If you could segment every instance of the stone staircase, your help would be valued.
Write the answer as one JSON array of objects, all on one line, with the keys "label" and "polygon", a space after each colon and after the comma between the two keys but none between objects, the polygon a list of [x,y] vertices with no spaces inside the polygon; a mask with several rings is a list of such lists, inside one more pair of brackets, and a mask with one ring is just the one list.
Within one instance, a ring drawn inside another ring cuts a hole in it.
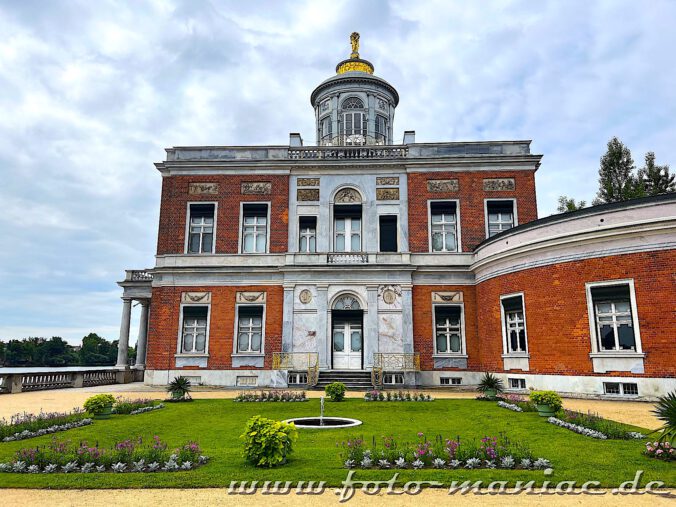
[{"label": "stone staircase", "polygon": [[320,370],[318,381],[316,388],[324,390],[325,386],[333,382],[343,382],[349,390],[367,390],[372,389],[371,378],[371,371],[369,370],[364,371],[360,370],[336,370],[324,371]]}]

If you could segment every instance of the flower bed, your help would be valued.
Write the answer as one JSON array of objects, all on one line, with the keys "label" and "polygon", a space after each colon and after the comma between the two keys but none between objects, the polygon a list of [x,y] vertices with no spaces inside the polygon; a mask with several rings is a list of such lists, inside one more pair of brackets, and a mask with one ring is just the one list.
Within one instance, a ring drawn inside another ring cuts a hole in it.
[{"label": "flower bed", "polygon": [[660,442],[656,441],[654,442],[647,442],[644,452],[645,455],[651,458],[667,461],[671,461],[676,459],[676,449],[672,446],[670,442],[666,441]]},{"label": "flower bed", "polygon": [[393,401],[403,402],[405,401],[420,402],[435,401],[430,395],[426,395],[422,393],[413,393],[400,391],[396,392],[372,390],[366,392],[363,399],[368,402],[387,401]]},{"label": "flower bed", "polygon": [[522,443],[511,441],[504,434],[497,437],[484,437],[479,444],[472,441],[461,441],[459,437],[454,440],[437,436],[433,442],[428,440],[423,433],[418,433],[418,441],[399,443],[392,437],[382,437],[382,445],[378,446],[375,436],[371,446],[367,447],[362,438],[353,438],[341,443],[343,451],[340,456],[346,468],[382,469],[397,468],[422,469],[426,468],[449,469],[501,468],[506,469],[543,469],[552,467],[548,459],[534,457],[531,451]]},{"label": "flower bed", "polygon": [[123,415],[133,415],[164,407],[162,403],[158,404],[157,400],[144,398],[132,399],[128,398],[118,397],[112,409],[112,413]]},{"label": "flower bed", "polygon": [[498,401],[497,405],[503,408],[517,412],[523,412],[522,408],[515,404],[510,403],[503,401]]},{"label": "flower bed", "polygon": [[93,422],[82,409],[76,408],[69,412],[53,412],[49,413],[41,412],[38,415],[26,413],[12,415],[9,421],[5,420],[4,418],[0,420],[0,437],[3,442],[8,442],[26,439],[89,425]]},{"label": "flower bed", "polygon": [[199,445],[194,442],[189,442],[171,452],[167,448],[167,444],[155,436],[151,444],[144,444],[141,438],[124,440],[115,444],[109,448],[102,448],[97,445],[91,446],[84,440],[76,446],[70,445],[70,441],[58,441],[55,437],[49,445],[22,449],[17,452],[13,461],[9,463],[0,463],[0,472],[17,473],[68,473],[113,472],[117,473],[128,472],[144,472],[190,470],[207,462],[209,457],[202,455]]},{"label": "flower bed", "polygon": [[241,392],[232,400],[236,402],[303,402],[308,401],[305,391],[297,392],[290,392],[286,391],[282,392],[272,391],[262,391],[257,393],[247,393]]},{"label": "flower bed", "polygon": [[587,414],[575,411],[567,410],[562,410],[557,413],[556,417],[551,417],[547,420],[551,423],[594,438],[605,439],[641,439],[646,437],[642,433],[630,431],[623,425],[615,421],[602,418],[598,414],[588,413]]}]

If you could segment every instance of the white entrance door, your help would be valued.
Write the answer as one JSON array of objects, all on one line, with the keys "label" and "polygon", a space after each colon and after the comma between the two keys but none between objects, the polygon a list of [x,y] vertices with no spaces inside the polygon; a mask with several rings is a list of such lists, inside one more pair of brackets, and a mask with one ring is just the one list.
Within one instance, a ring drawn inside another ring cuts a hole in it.
[{"label": "white entrance door", "polygon": [[362,334],[362,326],[360,323],[347,321],[336,321],[333,326],[333,369],[362,369],[362,349],[363,345]]}]

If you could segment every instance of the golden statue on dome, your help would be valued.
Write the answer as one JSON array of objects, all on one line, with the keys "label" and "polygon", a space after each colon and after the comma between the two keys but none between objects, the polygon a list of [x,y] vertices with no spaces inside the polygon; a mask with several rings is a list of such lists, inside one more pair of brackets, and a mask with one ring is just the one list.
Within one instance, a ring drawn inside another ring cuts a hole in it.
[{"label": "golden statue on dome", "polygon": [[359,42],[360,36],[358,32],[354,32],[350,35],[350,39],[352,51],[350,57],[354,59],[359,57]]}]

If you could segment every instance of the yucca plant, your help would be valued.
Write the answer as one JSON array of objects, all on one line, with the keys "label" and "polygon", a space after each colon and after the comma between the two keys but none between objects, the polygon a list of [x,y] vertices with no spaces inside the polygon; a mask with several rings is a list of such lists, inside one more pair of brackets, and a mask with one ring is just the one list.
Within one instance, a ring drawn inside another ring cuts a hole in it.
[{"label": "yucca plant", "polygon": [[167,390],[171,395],[173,400],[187,399],[191,399],[189,392],[190,392],[191,388],[191,383],[188,378],[183,376],[179,376],[174,378],[168,385]]},{"label": "yucca plant", "polygon": [[486,372],[481,379],[478,385],[477,389],[490,399],[494,399],[498,393],[501,393],[504,389],[504,385],[502,380],[496,376],[489,372]]},{"label": "yucca plant", "polygon": [[662,432],[658,439],[660,442],[665,441],[673,441],[676,437],[676,390],[664,396],[658,398],[658,401],[652,413],[665,424],[655,432]]}]

